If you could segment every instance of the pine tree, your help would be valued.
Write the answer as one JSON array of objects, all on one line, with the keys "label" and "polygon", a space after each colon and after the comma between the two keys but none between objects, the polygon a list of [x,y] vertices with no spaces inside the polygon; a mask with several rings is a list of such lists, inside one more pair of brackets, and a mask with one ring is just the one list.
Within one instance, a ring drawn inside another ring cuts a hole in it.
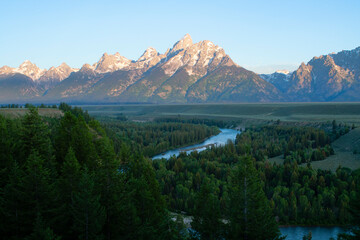
[{"label": "pine tree", "polygon": [[73,226],[72,216],[71,211],[71,207],[74,198],[74,194],[79,191],[79,183],[81,176],[81,167],[77,160],[74,152],[72,148],[70,147],[65,157],[65,160],[61,168],[60,176],[57,182],[57,188],[59,192],[58,206],[56,210],[56,215],[54,219],[55,224],[54,228],[57,232],[61,232],[64,238],[69,239],[72,234],[73,229],[69,226]]},{"label": "pine tree", "polygon": [[95,143],[99,157],[99,166],[96,171],[96,180],[99,184],[99,192],[101,193],[101,197],[100,202],[104,206],[106,211],[106,215],[105,230],[107,239],[111,239],[116,238],[118,225],[119,225],[119,218],[121,214],[116,206],[119,197],[118,197],[121,193],[123,186],[122,178],[119,174],[120,163],[115,154],[113,147],[110,142],[108,138],[104,136],[98,140]]},{"label": "pine tree", "polygon": [[[9,121],[2,116],[0,114],[0,171],[4,170],[6,168],[10,167],[12,162],[13,162],[14,156],[15,158],[14,153],[16,141],[16,136],[17,134],[13,131],[15,126],[13,126],[13,121]],[[6,175],[1,173],[0,178],[0,187],[2,187],[6,180],[2,177]]]},{"label": "pine tree", "polygon": [[339,234],[338,236],[338,240],[356,240],[360,239],[360,185],[358,188],[358,193],[357,191],[356,196],[350,203],[350,211],[352,215],[353,221],[352,223],[353,225],[352,229],[350,234]]},{"label": "pine tree", "polygon": [[214,192],[213,188],[206,179],[201,187],[200,192],[197,194],[195,202],[195,210],[193,216],[193,220],[191,224],[192,228],[199,234],[201,239],[207,239],[211,240],[218,239],[222,239],[222,229],[225,227],[221,220],[220,204],[218,199]]},{"label": "pine tree", "polygon": [[29,108],[29,113],[27,113],[23,119],[22,140],[22,147],[23,159],[25,159],[34,151],[38,152],[39,156],[45,159],[51,159],[52,149],[51,142],[49,136],[50,133],[48,128],[38,113],[38,109],[33,107]]},{"label": "pine tree", "polygon": [[57,135],[56,133],[55,141],[56,157],[57,161],[62,163],[64,160],[69,148],[72,141],[72,133],[73,129],[77,123],[77,119],[74,115],[69,112],[66,112],[60,121],[60,125],[57,130]]},{"label": "pine tree", "polygon": [[71,141],[70,146],[74,149],[77,159],[79,163],[84,164],[92,171],[98,167],[98,157],[95,148],[93,139],[99,136],[93,136],[90,130],[83,117],[79,116],[76,124],[71,132]]},{"label": "pine tree", "polygon": [[41,214],[38,214],[38,215],[35,222],[34,227],[33,233],[28,237],[27,236],[26,240],[59,240],[62,238],[58,236],[57,236],[50,227],[46,226],[42,217],[41,218]]},{"label": "pine tree", "polygon": [[23,207],[26,203],[26,195],[22,189],[23,183],[24,172],[15,161],[11,167],[8,177],[8,183],[4,188],[1,195],[2,196],[1,207],[1,222],[0,226],[1,230],[1,235],[5,238],[10,238],[11,235],[16,238],[20,238],[26,236],[28,233],[28,229],[25,223],[25,219],[24,214]]},{"label": "pine tree", "polygon": [[80,238],[88,240],[91,239],[101,239],[102,235],[101,231],[102,231],[105,219],[105,211],[104,207],[100,203],[100,195],[94,191],[95,187],[95,183],[93,177],[93,175],[89,173],[86,168],[83,172],[78,186],[79,190],[74,195],[72,200],[71,211],[73,218],[74,226],[73,226],[75,234],[77,234]]},{"label": "pine tree", "polygon": [[230,197],[228,213],[229,217],[229,239],[241,239],[245,240],[249,239],[260,239],[258,240],[275,239],[280,235],[278,226],[272,213],[269,202],[266,197],[262,187],[262,184],[257,171],[253,165],[253,161],[251,157],[245,157],[239,160],[239,164],[235,168],[231,176],[229,196]]},{"label": "pine tree", "polygon": [[25,164],[25,174],[22,181],[22,189],[26,196],[26,203],[27,203],[23,209],[26,219],[23,224],[32,225],[38,214],[40,214],[47,219],[52,217],[52,211],[54,208],[56,194],[53,181],[51,178],[51,173],[50,169],[45,166],[45,160],[41,157],[37,151],[33,151],[29,156]]},{"label": "pine tree", "polygon": [[154,170],[149,160],[145,159],[141,156],[136,156],[136,157],[129,159],[122,171],[125,175],[124,184],[125,188],[120,200],[121,205],[119,206],[123,214],[121,227],[123,237],[126,239],[168,239],[172,232],[170,225],[170,217],[166,209],[164,200],[160,193],[158,182],[156,180]]},{"label": "pine tree", "polygon": [[93,136],[89,127],[81,115],[77,117],[70,112],[66,112],[64,116],[61,120],[55,139],[56,157],[57,161],[61,163],[64,161],[66,154],[70,146],[74,151],[77,159],[80,164],[86,164],[90,171],[97,168],[97,153],[95,149],[94,142],[93,140],[100,136]]},{"label": "pine tree", "polygon": [[34,219],[40,214],[48,219],[52,217],[52,211],[54,208],[54,198],[55,194],[53,184],[50,177],[50,171],[44,164],[44,158],[43,160],[35,150],[29,155],[22,169],[15,161],[10,171],[8,184],[5,187],[3,193],[3,202],[4,216],[6,220],[5,224],[5,232],[13,236],[24,237],[28,235],[32,232]]}]

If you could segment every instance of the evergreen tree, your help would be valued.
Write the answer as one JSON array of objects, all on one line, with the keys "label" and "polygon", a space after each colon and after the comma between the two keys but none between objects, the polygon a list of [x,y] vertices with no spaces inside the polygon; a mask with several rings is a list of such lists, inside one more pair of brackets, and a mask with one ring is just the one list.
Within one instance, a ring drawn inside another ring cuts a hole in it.
[{"label": "evergreen tree", "polygon": [[76,125],[77,123],[77,119],[74,115],[69,112],[65,112],[64,116],[62,117],[60,121],[60,125],[57,130],[57,134],[56,135],[55,140],[56,158],[58,162],[62,163],[64,160],[69,148],[72,141],[72,135],[73,129]]},{"label": "evergreen tree", "polygon": [[9,172],[7,185],[4,188],[1,195],[2,199],[1,204],[1,225],[0,223],[1,235],[5,238],[9,238],[12,236],[15,238],[21,238],[29,234],[28,229],[25,222],[26,220],[24,214],[23,207],[26,203],[27,198],[22,188],[23,184],[24,173],[15,160],[11,167]]},{"label": "evergreen tree", "polygon": [[251,157],[245,157],[239,160],[239,164],[235,168],[231,177],[230,184],[230,190],[229,195],[230,199],[229,206],[229,239],[241,239],[245,240],[249,239],[260,239],[258,240],[275,239],[280,235],[278,226],[272,213],[269,202],[266,197],[263,190],[261,181],[259,177],[258,173],[253,165],[253,161]]},{"label": "evergreen tree", "polygon": [[3,193],[3,207],[4,211],[3,213],[6,220],[4,224],[5,237],[8,233],[13,236],[17,236],[22,238],[29,235],[33,230],[33,223],[39,213],[40,214],[48,219],[53,217],[52,211],[54,208],[55,200],[55,194],[53,185],[50,176],[50,170],[44,165],[44,161],[35,150],[30,154],[25,163],[24,169],[20,168],[16,161],[10,171],[8,184],[5,187]]},{"label": "evergreen tree", "polygon": [[60,174],[61,174],[57,182],[57,188],[60,194],[58,201],[58,206],[56,210],[56,215],[54,220],[55,224],[54,228],[57,232],[61,232],[64,238],[69,239],[72,235],[73,229],[68,226],[73,226],[73,220],[71,212],[71,207],[73,203],[74,194],[79,191],[79,183],[81,176],[81,167],[77,160],[74,152],[72,148],[70,147],[65,157],[65,160],[61,168]]},{"label": "evergreen tree", "polygon": [[105,230],[107,239],[112,239],[118,237],[118,233],[119,219],[122,214],[119,210],[116,205],[119,199],[118,195],[122,194],[123,183],[121,177],[119,173],[120,162],[117,158],[114,151],[113,147],[107,137],[103,137],[96,141],[96,147],[99,157],[100,161],[99,166],[96,171],[96,179],[98,183],[99,189],[101,196],[100,203],[105,207],[106,213]]},{"label": "evergreen tree", "polygon": [[51,177],[51,173],[50,169],[45,166],[45,160],[34,150],[29,156],[25,164],[25,174],[22,181],[22,189],[26,197],[26,201],[27,203],[22,210],[24,211],[25,217],[23,224],[28,226],[32,226],[35,219],[39,213],[47,219],[52,218],[53,213],[56,195],[56,190],[54,187],[54,183]]},{"label": "evergreen tree", "polygon": [[201,187],[200,192],[197,194],[195,202],[195,210],[193,214],[193,220],[191,224],[192,228],[199,234],[201,239],[210,239],[208,240],[222,239],[222,232],[224,225],[221,220],[220,204],[218,199],[214,192],[213,187],[209,183],[206,179]]},{"label": "evergreen tree", "polygon": [[40,157],[44,159],[51,159],[52,149],[51,142],[49,136],[50,133],[48,128],[38,113],[38,109],[33,107],[29,108],[29,113],[27,113],[23,119],[23,127],[21,137],[22,135],[22,147],[23,159],[26,159],[33,151],[37,151]]},{"label": "evergreen tree", "polygon": [[95,183],[93,177],[93,175],[89,173],[87,169],[85,168],[80,179],[78,187],[79,190],[75,193],[72,200],[71,211],[73,218],[74,223],[73,228],[76,235],[78,235],[82,239],[90,240],[88,239],[102,239],[102,231],[105,219],[105,211],[104,207],[100,203],[100,195],[95,192]]},{"label": "evergreen tree", "polygon": [[17,158],[16,150],[18,143],[19,145],[18,137],[19,133],[18,131],[19,127],[14,124],[18,121],[11,121],[0,115],[0,174],[1,172],[0,179],[0,187],[3,187],[3,185],[7,181],[5,180],[6,172],[5,168],[10,168],[12,164],[13,160]]},{"label": "evergreen tree", "polygon": [[350,204],[350,211],[352,215],[353,220],[352,223],[354,225],[351,230],[350,234],[339,234],[338,236],[338,240],[356,240],[360,239],[360,188],[358,185],[358,192],[356,193],[356,197],[353,199],[352,200]]},{"label": "evergreen tree", "polygon": [[170,217],[166,209],[165,202],[160,193],[160,189],[156,180],[154,170],[149,160],[145,159],[141,156],[137,156],[128,160],[128,162],[121,170],[126,176],[124,184],[125,188],[124,193],[121,197],[121,212],[123,212],[123,217],[121,225],[122,234],[125,239],[169,239],[169,237],[172,233]]},{"label": "evergreen tree", "polygon": [[34,226],[34,230],[32,234],[28,237],[27,236],[26,240],[59,240],[62,238],[54,234],[54,233],[50,227],[46,226],[40,214],[38,214]]},{"label": "evergreen tree", "polygon": [[93,136],[90,130],[83,117],[80,115],[75,126],[74,127],[71,132],[71,139],[70,146],[74,149],[77,159],[81,164],[85,164],[91,171],[98,167],[98,157],[95,148],[93,140],[99,136]]}]

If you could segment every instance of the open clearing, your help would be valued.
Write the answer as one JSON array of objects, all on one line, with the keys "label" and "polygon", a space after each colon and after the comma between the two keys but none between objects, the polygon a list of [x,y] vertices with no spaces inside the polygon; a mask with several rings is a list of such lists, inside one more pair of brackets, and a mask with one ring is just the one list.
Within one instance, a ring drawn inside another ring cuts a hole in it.
[{"label": "open clearing", "polygon": [[[334,141],[332,145],[335,151],[335,155],[333,155],[321,161],[315,161],[311,163],[314,169],[325,169],[335,171],[338,166],[346,167],[354,170],[360,168],[360,127],[351,131],[347,134]],[[359,153],[353,154],[355,149]]]},{"label": "open clearing", "polygon": [[[0,108],[0,115],[3,115],[9,117],[20,117],[25,115],[28,111],[28,109],[22,108]],[[63,116],[63,112],[57,109],[47,108],[39,108],[38,111],[39,111],[39,115],[46,117],[59,117]]]},{"label": "open clearing", "polygon": [[84,105],[80,106],[94,116],[104,116],[115,117],[120,114],[125,114],[130,120],[151,120],[157,117],[181,116],[183,118],[205,118],[225,120],[246,121],[250,122],[257,121],[275,121],[277,120],[295,122],[328,122],[335,119],[338,122],[347,122],[345,123],[360,125],[360,103],[244,103],[240,104],[197,104],[175,105]]},{"label": "open clearing", "polygon": [[[353,170],[360,168],[360,128],[355,128],[357,129],[352,130],[347,134],[342,136],[338,139],[333,142],[332,145],[334,149],[335,154],[321,161],[314,161],[310,163],[314,169],[318,169],[335,171],[340,166],[348,168]],[[272,163],[282,164],[284,160],[282,155],[276,157],[268,159]],[[359,153],[353,154],[355,149]],[[306,164],[302,164],[302,166],[306,166]]]}]

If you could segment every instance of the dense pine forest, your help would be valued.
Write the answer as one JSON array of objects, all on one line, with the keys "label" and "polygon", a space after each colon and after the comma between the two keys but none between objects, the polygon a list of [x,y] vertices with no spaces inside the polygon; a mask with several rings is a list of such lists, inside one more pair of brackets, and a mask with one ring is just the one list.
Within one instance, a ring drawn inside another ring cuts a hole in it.
[{"label": "dense pine forest", "polygon": [[130,145],[137,151],[141,152],[145,156],[151,157],[171,149],[182,147],[200,142],[211,136],[219,133],[219,129],[214,126],[208,126],[204,124],[200,124],[184,123],[180,124],[175,122],[145,122],[139,123],[127,121],[122,121],[107,119],[102,121],[103,126],[106,130],[109,137],[113,140],[115,148],[117,151],[121,148],[121,144],[125,142]]},{"label": "dense pine forest", "polygon": [[1,222],[0,226],[1,236],[5,239],[136,239],[170,239],[178,232],[166,209],[166,203],[160,193],[159,188],[151,162],[139,153],[131,153],[125,146],[117,156],[115,152],[112,143],[99,123],[80,110],[63,105],[66,110],[64,116],[60,119],[45,119],[39,116],[36,108],[29,108],[29,113],[21,119],[9,119],[0,116],[0,131],[1,185],[0,206]]},{"label": "dense pine forest", "polygon": [[[96,120],[80,108],[61,103],[58,108],[63,111],[63,116],[58,118],[48,118],[40,116],[36,107],[27,104],[28,112],[24,117],[12,118],[0,116],[0,234],[5,239],[281,239],[278,225],[359,225],[360,201],[360,170],[352,170],[339,167],[335,172],[312,169],[310,162],[321,160],[335,153],[330,142],[352,129],[334,123],[330,130],[322,128],[275,125],[249,128],[237,137],[235,143],[230,142],[225,146],[212,148],[202,152],[182,153],[177,157],[151,161],[149,157],[171,149],[199,142],[219,132],[218,127],[224,127],[227,123],[210,120],[159,118],[152,122],[130,122],[125,118]],[[193,217],[190,230],[181,220],[186,214]],[[284,158],[284,164],[270,163],[268,159],[279,155]],[[351,236],[343,235],[341,239],[351,239]],[[359,234],[358,229],[354,227],[353,234]]]}]

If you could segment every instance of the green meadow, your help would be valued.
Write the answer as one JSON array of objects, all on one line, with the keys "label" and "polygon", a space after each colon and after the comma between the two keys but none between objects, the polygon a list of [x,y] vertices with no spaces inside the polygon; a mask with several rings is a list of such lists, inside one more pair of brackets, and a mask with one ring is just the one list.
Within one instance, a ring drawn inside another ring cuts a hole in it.
[{"label": "green meadow", "polygon": [[205,118],[236,121],[244,121],[252,124],[258,122],[277,120],[295,122],[325,122],[335,120],[338,122],[344,122],[350,124],[360,124],[360,103],[251,103],[253,104],[246,103],[242,104],[195,104],[173,105],[82,105],[81,107],[86,110],[92,115],[97,116],[104,116],[115,117],[121,114],[125,115],[131,120],[151,120],[157,117],[167,117],[198,118]]}]

